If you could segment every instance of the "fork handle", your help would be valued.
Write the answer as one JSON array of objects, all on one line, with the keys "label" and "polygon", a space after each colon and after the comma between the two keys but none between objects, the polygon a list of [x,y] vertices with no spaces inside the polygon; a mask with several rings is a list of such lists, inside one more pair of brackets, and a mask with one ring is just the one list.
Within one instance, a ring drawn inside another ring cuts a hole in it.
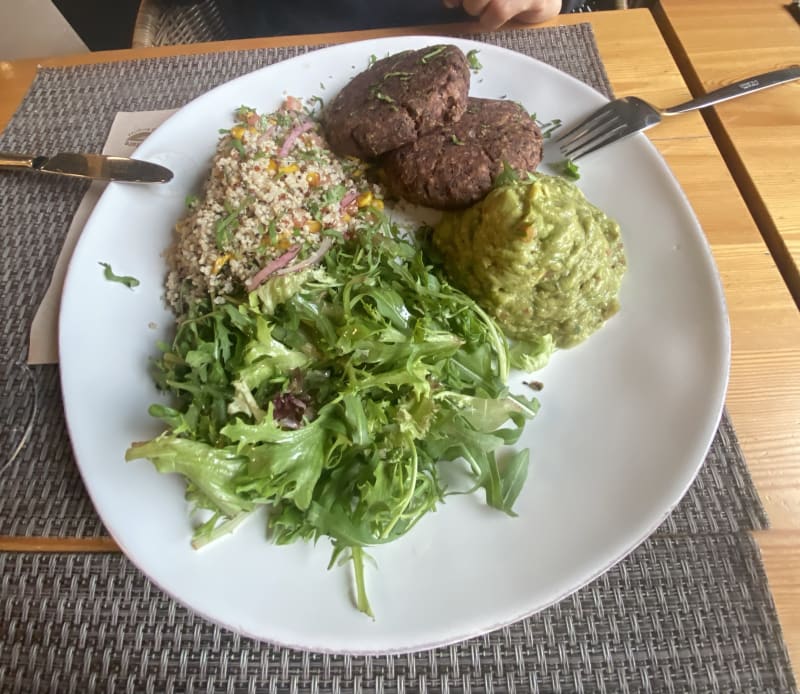
[{"label": "fork handle", "polygon": [[781,84],[800,78],[800,65],[793,65],[788,67],[747,78],[712,91],[704,95],[681,104],[663,110],[661,115],[674,115],[702,108]]}]

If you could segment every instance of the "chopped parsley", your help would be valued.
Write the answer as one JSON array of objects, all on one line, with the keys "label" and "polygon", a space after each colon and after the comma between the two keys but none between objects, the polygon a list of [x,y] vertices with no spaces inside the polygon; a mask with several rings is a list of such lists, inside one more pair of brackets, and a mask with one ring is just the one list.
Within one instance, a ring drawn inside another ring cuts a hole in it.
[{"label": "chopped parsley", "polygon": [[124,276],[116,275],[113,271],[110,264],[103,262],[99,262],[99,265],[104,268],[104,276],[106,280],[122,284],[130,289],[132,289],[140,284],[139,280],[131,276]]},{"label": "chopped parsley", "polygon": [[497,188],[522,182],[531,182],[534,178],[534,174],[528,172],[525,177],[521,177],[518,172],[505,161],[503,163],[503,171],[494,178],[492,187]]},{"label": "chopped parsley", "polygon": [[469,65],[470,69],[476,72],[483,68],[477,57],[479,50],[477,49],[472,49],[466,53],[466,58]]},{"label": "chopped parsley", "polygon": [[323,203],[328,205],[340,203],[346,193],[345,185],[336,185],[327,188],[324,192],[322,198]]},{"label": "chopped parsley", "polygon": [[312,95],[307,101],[305,109],[308,114],[313,116],[315,113],[319,113],[323,110],[324,106],[324,99],[317,95]]},{"label": "chopped parsley", "polygon": [[242,158],[245,158],[246,155],[242,141],[236,138],[231,138],[231,149],[237,151]]},{"label": "chopped parsley", "polygon": [[216,222],[215,229],[215,233],[217,248],[221,251],[231,240],[231,233],[238,225],[238,217],[244,207],[252,201],[246,198],[243,202],[241,207],[235,208],[226,202],[225,209],[228,214]]},{"label": "chopped parsley", "polygon": [[375,98],[381,101],[391,104],[396,104],[395,100],[390,96],[385,94],[380,90],[376,90],[374,93]]},{"label": "chopped parsley", "polygon": [[532,114],[531,117],[540,129],[542,133],[543,138],[548,139],[552,136],[553,132],[562,126],[562,119],[556,118],[546,122],[541,122],[536,118],[536,114]]},{"label": "chopped parsley", "polygon": [[274,114],[274,116],[278,125],[283,128],[289,127],[293,125],[292,116],[286,113],[282,112],[278,112]]},{"label": "chopped parsley", "polygon": [[426,64],[443,53],[447,49],[447,45],[442,45],[422,56],[421,61],[424,64]]},{"label": "chopped parsley", "polygon": [[385,80],[389,78],[396,77],[402,80],[407,80],[413,77],[414,72],[402,71],[395,71],[393,72],[386,73],[383,78]]},{"label": "chopped parsley", "polygon": [[237,120],[242,121],[246,120],[249,115],[255,113],[255,110],[251,107],[244,105],[242,105],[235,110],[234,114]]},{"label": "chopped parsley", "polygon": [[503,163],[503,171],[494,178],[493,185],[495,188],[520,182],[519,174],[505,161]]},{"label": "chopped parsley", "polygon": [[559,168],[562,175],[566,178],[573,180],[577,180],[580,178],[580,174],[578,166],[571,159],[565,159],[561,164]]}]

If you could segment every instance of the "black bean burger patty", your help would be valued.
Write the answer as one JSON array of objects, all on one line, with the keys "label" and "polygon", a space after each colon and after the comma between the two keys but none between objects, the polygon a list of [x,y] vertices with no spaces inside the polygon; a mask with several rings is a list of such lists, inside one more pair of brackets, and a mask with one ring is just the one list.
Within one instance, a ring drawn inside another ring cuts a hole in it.
[{"label": "black bean burger patty", "polygon": [[387,186],[392,193],[411,202],[440,209],[457,209],[475,203],[488,193],[496,176],[503,170],[504,162],[519,172],[534,171],[541,161],[543,141],[541,131],[525,109],[515,102],[470,97],[464,114],[459,121],[422,137],[410,144],[387,153],[383,158]]},{"label": "black bean burger patty", "polygon": [[412,142],[420,136],[458,120],[465,110],[470,79],[469,69],[465,56],[458,47],[450,45],[434,45],[415,51],[407,51],[378,60],[369,68],[352,79],[322,112],[322,124],[325,135],[333,151],[340,156],[352,155],[366,160]]}]

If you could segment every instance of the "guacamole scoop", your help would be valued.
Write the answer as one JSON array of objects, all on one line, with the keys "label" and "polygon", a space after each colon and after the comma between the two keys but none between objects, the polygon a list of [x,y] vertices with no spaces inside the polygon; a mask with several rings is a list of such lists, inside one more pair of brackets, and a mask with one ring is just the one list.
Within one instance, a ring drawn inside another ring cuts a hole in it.
[{"label": "guacamole scoop", "polygon": [[571,347],[583,341],[619,309],[618,295],[626,264],[619,225],[590,203],[573,183],[556,176],[531,174],[527,179],[513,181],[495,188],[482,200],[466,210],[445,213],[433,232],[432,243],[442,257],[444,267],[451,280],[495,318],[509,337],[519,340],[535,342],[550,334],[556,347]]}]

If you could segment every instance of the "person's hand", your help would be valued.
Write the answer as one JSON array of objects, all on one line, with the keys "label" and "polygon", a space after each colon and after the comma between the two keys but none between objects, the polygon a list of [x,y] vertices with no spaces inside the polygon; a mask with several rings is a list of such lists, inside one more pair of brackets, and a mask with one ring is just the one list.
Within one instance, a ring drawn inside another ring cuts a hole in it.
[{"label": "person's hand", "polygon": [[495,30],[512,19],[525,23],[539,23],[556,16],[561,10],[561,0],[443,0],[445,6],[452,8],[460,6],[469,14],[479,18],[480,23],[488,30]]}]

